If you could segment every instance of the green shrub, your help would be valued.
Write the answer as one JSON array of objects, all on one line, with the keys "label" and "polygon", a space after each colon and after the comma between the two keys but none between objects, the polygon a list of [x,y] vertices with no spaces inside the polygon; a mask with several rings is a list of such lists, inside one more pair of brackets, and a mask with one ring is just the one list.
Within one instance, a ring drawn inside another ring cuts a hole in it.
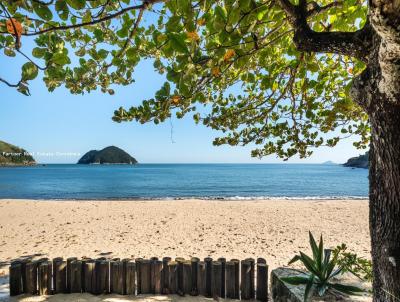
[{"label": "green shrub", "polygon": [[337,258],[337,262],[339,266],[343,268],[343,272],[347,272],[351,273],[363,281],[372,282],[373,273],[372,270],[372,261],[358,256],[356,253],[347,252],[347,246],[344,244],[336,247],[333,251],[333,255]]},{"label": "green shrub", "polygon": [[338,254],[333,254],[331,249],[324,249],[322,235],[321,237],[318,246],[311,232],[309,232],[309,239],[312,252],[312,258],[302,252],[294,257],[289,263],[290,264],[298,261],[302,262],[306,269],[304,276],[294,276],[282,278],[283,281],[293,285],[306,285],[304,297],[304,301],[309,301],[316,291],[320,297],[326,294],[327,290],[335,290],[342,293],[353,295],[363,292],[364,290],[354,286],[345,285],[340,283],[333,282],[333,278],[343,272],[343,268],[338,261]]}]

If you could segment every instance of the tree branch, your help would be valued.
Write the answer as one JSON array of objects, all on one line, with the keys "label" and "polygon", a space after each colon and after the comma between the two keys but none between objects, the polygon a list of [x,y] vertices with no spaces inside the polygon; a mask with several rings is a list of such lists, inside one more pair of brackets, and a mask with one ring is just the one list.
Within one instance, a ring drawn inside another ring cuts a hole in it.
[{"label": "tree branch", "polygon": [[285,11],[289,18],[294,30],[294,35],[293,40],[298,50],[308,52],[334,53],[348,56],[356,58],[367,63],[372,50],[374,30],[368,23],[360,30],[353,32],[317,32],[311,29],[307,22],[307,18],[344,4],[340,1],[331,3],[324,6],[315,6],[311,9],[307,9],[307,0],[299,0],[299,5],[294,5],[288,0],[276,0],[279,6]]},{"label": "tree branch", "polygon": [[354,32],[316,32],[310,29],[308,25],[299,25],[295,30],[294,36],[293,40],[298,50],[310,52],[334,53],[348,56],[356,58],[364,62],[368,62],[372,47],[373,28],[367,23],[362,29]]},{"label": "tree branch", "polygon": [[87,26],[93,25],[107,21],[115,18],[130,11],[135,10],[141,10],[146,9],[151,5],[157,3],[164,2],[164,0],[148,0],[143,2],[142,4],[128,7],[127,7],[115,13],[111,14],[99,19],[90,21],[91,22],[85,22],[77,24],[58,26],[47,28],[43,30],[38,31],[29,33],[22,33],[22,35],[27,36],[33,36],[43,34],[48,32],[57,31],[67,30]]},{"label": "tree branch", "polygon": [[13,88],[18,87],[19,87],[19,86],[21,82],[20,80],[17,84],[13,84],[9,82],[2,78],[0,78],[0,82],[2,82],[8,86],[11,87],[15,87]]},{"label": "tree branch", "polygon": [[312,9],[308,10],[307,17],[311,17],[317,15],[326,11],[330,9],[335,7],[339,7],[343,5],[345,3],[342,1],[337,1],[328,4],[324,6],[319,6],[317,3]]}]

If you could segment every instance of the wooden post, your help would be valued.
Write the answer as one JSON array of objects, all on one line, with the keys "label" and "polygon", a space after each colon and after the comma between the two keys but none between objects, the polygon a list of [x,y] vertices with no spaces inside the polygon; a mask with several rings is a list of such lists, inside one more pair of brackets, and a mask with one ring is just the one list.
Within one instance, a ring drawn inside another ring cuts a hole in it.
[{"label": "wooden post", "polygon": [[38,268],[38,275],[39,291],[39,295],[48,295],[51,293],[52,281],[52,266],[50,261],[45,261],[41,263],[40,264]]},{"label": "wooden post", "polygon": [[126,261],[126,279],[125,277],[126,283],[126,294],[129,295],[135,295],[136,285],[135,287],[136,275],[136,263],[132,261],[128,261],[127,263]]},{"label": "wooden post", "polygon": [[178,263],[177,270],[177,291],[176,293],[181,296],[185,295],[184,294],[184,282],[183,277],[184,279],[183,272],[183,267],[185,259],[180,257],[178,257],[174,260]]},{"label": "wooden post", "polygon": [[240,265],[240,261],[237,259],[232,259],[231,261],[234,263],[235,267],[235,293],[237,293],[237,298],[234,299],[240,299]]},{"label": "wooden post", "polygon": [[120,294],[121,295],[123,294],[124,280],[123,273],[124,275],[123,267],[123,263],[120,261],[111,261],[110,263],[112,275],[110,276],[112,287],[112,293]]},{"label": "wooden post", "polygon": [[151,261],[149,260],[142,260],[140,264],[141,286],[140,284],[142,294],[150,294],[151,292]]},{"label": "wooden post", "polygon": [[67,281],[66,285],[67,291],[69,294],[71,291],[71,286],[70,282],[71,278],[70,279],[71,271],[71,262],[77,260],[77,258],[75,257],[71,257],[67,258]]},{"label": "wooden post", "polygon": [[[70,262],[70,273],[69,278],[67,275],[67,285],[69,280],[70,288],[70,292],[73,293],[81,293],[82,289],[81,281],[82,279],[81,272],[82,274],[82,262],[79,260],[74,260]],[[68,266],[68,261],[67,263],[67,268]],[[68,275],[68,270],[67,273]]]},{"label": "wooden post", "polygon": [[205,296],[209,298],[213,297],[212,296],[212,258],[208,257],[207,256],[204,260],[205,264]]},{"label": "wooden post", "polygon": [[239,295],[239,290],[236,286],[235,263],[232,261],[228,261],[225,266],[226,272],[226,297],[229,299],[238,299]]},{"label": "wooden post", "polygon": [[9,269],[9,280],[10,296],[15,296],[20,294],[23,293],[22,272],[22,264],[19,262],[15,262],[13,263],[12,263]]},{"label": "wooden post", "polygon": [[161,294],[161,278],[162,272],[163,262],[159,260],[153,260],[151,264],[151,293],[154,294]]},{"label": "wooden post", "polygon": [[96,293],[99,294],[105,294],[110,293],[110,286],[109,277],[110,279],[109,270],[109,261],[102,259],[98,259],[95,264],[96,270]]},{"label": "wooden post", "polygon": [[186,294],[191,294],[192,292],[192,284],[193,286],[192,279],[192,262],[189,260],[187,260],[182,263],[183,265],[183,275],[182,273],[183,279],[183,292],[186,296]]},{"label": "wooden post", "polygon": [[21,261],[17,261],[21,264],[21,271],[22,287],[21,289],[22,293],[26,293],[26,266],[27,262],[30,262],[26,259],[22,259]]},{"label": "wooden post", "polygon": [[196,257],[192,257],[191,260],[192,284],[192,288],[190,294],[194,296],[196,296],[199,294],[198,285],[198,268],[200,259]]},{"label": "wooden post", "polygon": [[256,297],[258,301],[268,301],[268,268],[267,264],[263,263],[257,263],[257,288]]},{"label": "wooden post", "polygon": [[85,284],[85,273],[86,265],[85,267],[86,262],[91,260],[90,258],[86,258],[86,257],[81,259],[82,265],[81,278],[81,282],[82,292],[85,292],[86,285]]},{"label": "wooden post", "polygon": [[204,261],[199,261],[198,263],[197,280],[197,284],[198,294],[202,296],[204,296],[206,295],[205,284],[205,278],[206,274],[205,263]]},{"label": "wooden post", "polygon": [[244,260],[249,262],[251,266],[250,275],[250,298],[253,299],[255,298],[255,262],[254,258],[248,258]]},{"label": "wooden post", "polygon": [[96,276],[95,261],[93,260],[86,260],[84,264],[84,279],[85,279],[83,291],[89,293],[96,293]]},{"label": "wooden post", "polygon": [[62,257],[57,257],[52,260],[53,264],[53,294],[61,293],[65,293],[66,291],[66,261],[64,261]]},{"label": "wooden post", "polygon": [[33,295],[36,295],[38,291],[37,290],[37,262],[33,261],[34,262],[28,262],[26,265],[26,293]]},{"label": "wooden post", "polygon": [[266,262],[265,258],[257,258],[257,263],[261,263],[266,264]]},{"label": "wooden post", "polygon": [[136,264],[137,276],[137,294],[140,295],[142,293],[141,288],[141,271],[140,267],[141,261],[144,259],[142,258],[136,258],[135,260]]},{"label": "wooden post", "polygon": [[168,294],[169,292],[169,279],[168,268],[168,264],[171,260],[171,258],[169,257],[164,257],[162,261],[163,261],[162,278],[161,282],[162,284],[162,294]]},{"label": "wooden post", "polygon": [[241,261],[241,299],[243,300],[247,300],[251,299],[251,262],[246,260]]},{"label": "wooden post", "polygon": [[221,296],[219,297],[225,298],[226,296],[226,272],[225,274],[226,267],[225,269],[226,263],[226,259],[224,258],[218,258],[218,261],[221,262],[221,273],[222,277],[221,282]]},{"label": "wooden post", "polygon": [[176,294],[177,292],[177,274],[178,266],[177,262],[173,261],[170,261],[168,264],[168,275],[169,279],[168,286],[168,294]]},{"label": "wooden post", "polygon": [[127,272],[127,263],[132,259],[128,258],[124,258],[126,259],[122,259],[123,269],[123,295],[126,295],[127,293],[127,284],[126,280]]},{"label": "wooden post", "polygon": [[221,282],[222,278],[222,266],[221,262],[218,261],[214,261],[212,264],[212,295],[214,299],[217,297],[221,297],[221,292],[222,286]]}]

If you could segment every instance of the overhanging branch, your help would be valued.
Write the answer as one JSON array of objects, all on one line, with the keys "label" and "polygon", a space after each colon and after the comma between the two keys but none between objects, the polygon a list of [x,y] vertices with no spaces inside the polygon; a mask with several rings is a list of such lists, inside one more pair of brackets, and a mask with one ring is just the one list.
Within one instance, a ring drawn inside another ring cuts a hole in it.
[{"label": "overhanging branch", "polygon": [[277,4],[285,11],[289,18],[294,30],[294,42],[298,50],[308,52],[316,52],[340,54],[356,58],[367,63],[372,49],[372,43],[374,31],[368,22],[361,30],[353,32],[317,32],[311,29],[307,22],[307,18],[324,12],[332,8],[337,7],[343,4],[341,1],[333,2],[324,6],[314,5],[310,8],[306,0],[300,0],[298,5],[294,5],[288,0],[276,0]]},{"label": "overhanging branch", "polygon": [[296,28],[293,40],[298,50],[309,52],[313,52],[332,53],[344,55],[356,58],[364,62],[368,62],[368,57],[371,52],[373,31],[370,25],[366,24],[362,29],[354,32],[316,32],[312,30],[307,26],[302,25]]},{"label": "overhanging branch", "polygon": [[[22,33],[23,36],[33,36],[55,31],[63,31],[71,29],[80,28],[80,27],[89,26],[104,22],[113,19],[130,11],[135,10],[142,10],[146,9],[151,5],[157,3],[164,2],[164,0],[149,0],[141,2],[143,3],[141,4],[127,7],[105,17],[94,20],[88,22],[84,22],[76,24],[64,25],[51,27],[41,30],[33,32],[27,33]],[[9,33],[7,32],[0,32],[1,33]]]}]

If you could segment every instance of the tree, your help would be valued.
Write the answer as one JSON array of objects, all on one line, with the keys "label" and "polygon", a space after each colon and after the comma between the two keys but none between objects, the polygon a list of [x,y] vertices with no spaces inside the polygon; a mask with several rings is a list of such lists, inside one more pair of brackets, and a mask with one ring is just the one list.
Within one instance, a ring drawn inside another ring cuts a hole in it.
[{"label": "tree", "polygon": [[[215,140],[213,144],[253,144],[258,147],[252,152],[253,156],[263,156],[274,153],[285,159],[296,154],[302,157],[309,156],[314,148],[325,145],[334,146],[341,138],[357,134],[361,140],[355,145],[364,149],[370,140],[370,224],[374,270],[374,301],[398,301],[400,297],[400,13],[400,2],[396,0],[317,0],[197,0],[149,0],[132,4],[127,0],[42,0],[8,1],[2,0],[0,8],[0,46],[8,56],[23,55],[28,61],[22,66],[21,79],[14,83],[4,78],[0,81],[29,95],[28,83],[40,74],[50,91],[63,85],[73,93],[84,93],[98,88],[113,95],[113,84],[129,85],[133,80],[134,68],[141,59],[151,58],[158,73],[166,74],[166,81],[153,99],[144,100],[140,106],[127,109],[119,108],[112,119],[116,121],[163,122],[174,114],[179,118],[192,113],[195,121],[222,132],[223,136]],[[36,44],[29,55],[23,46],[28,36],[34,36]]]}]

